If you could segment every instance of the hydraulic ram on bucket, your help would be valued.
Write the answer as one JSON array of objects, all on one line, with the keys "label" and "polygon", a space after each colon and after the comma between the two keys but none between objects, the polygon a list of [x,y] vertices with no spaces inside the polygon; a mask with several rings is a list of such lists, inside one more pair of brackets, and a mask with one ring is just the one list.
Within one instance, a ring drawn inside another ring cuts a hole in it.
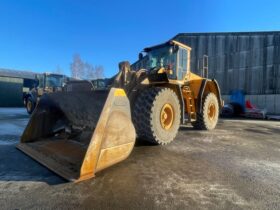
[{"label": "hydraulic ram on bucket", "polygon": [[131,120],[130,106],[129,101],[123,89],[111,88],[111,91],[92,91],[70,92],[58,92],[42,96],[23,134],[20,142],[16,147],[64,178],[70,181],[79,181],[94,177],[95,173],[121,161],[128,157],[132,150],[134,145],[136,136],[134,127]]}]

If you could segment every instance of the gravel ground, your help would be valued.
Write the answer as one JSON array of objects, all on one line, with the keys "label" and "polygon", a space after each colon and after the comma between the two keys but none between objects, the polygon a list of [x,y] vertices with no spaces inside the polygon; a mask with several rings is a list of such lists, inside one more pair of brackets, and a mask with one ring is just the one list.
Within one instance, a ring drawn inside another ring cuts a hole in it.
[{"label": "gravel ground", "polygon": [[67,182],[19,151],[15,147],[28,120],[28,116],[23,109],[0,109],[0,209],[95,209],[217,209],[280,209],[280,121],[232,120],[221,120],[216,130],[210,132],[196,131],[189,127],[182,127],[175,141],[167,146],[154,146],[138,142],[129,158],[122,162],[97,174],[96,178],[76,184]]}]

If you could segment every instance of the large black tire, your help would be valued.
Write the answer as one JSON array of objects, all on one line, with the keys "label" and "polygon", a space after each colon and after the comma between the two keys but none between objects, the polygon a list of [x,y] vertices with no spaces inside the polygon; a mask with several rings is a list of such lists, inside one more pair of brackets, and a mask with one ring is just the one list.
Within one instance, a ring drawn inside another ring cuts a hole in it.
[{"label": "large black tire", "polygon": [[[197,119],[196,121],[192,123],[192,125],[195,129],[204,130],[212,130],[215,128],[218,121],[219,113],[219,107],[218,100],[215,94],[213,93],[208,93],[203,100],[202,109],[202,113],[197,113]],[[211,111],[212,107],[214,110]]]},{"label": "large black tire", "polygon": [[[164,145],[169,143],[174,140],[177,134],[180,124],[181,113],[180,104],[178,98],[176,94],[173,90],[169,88],[152,87],[142,91],[136,99],[133,109],[133,120],[136,130],[137,136],[143,140],[148,141],[152,143]],[[173,116],[169,118],[165,116]],[[168,113],[169,110],[172,113]]]},{"label": "large black tire", "polygon": [[26,99],[26,109],[28,114],[32,114],[33,110],[34,112],[35,106],[35,102],[31,99],[33,98],[29,97]]}]

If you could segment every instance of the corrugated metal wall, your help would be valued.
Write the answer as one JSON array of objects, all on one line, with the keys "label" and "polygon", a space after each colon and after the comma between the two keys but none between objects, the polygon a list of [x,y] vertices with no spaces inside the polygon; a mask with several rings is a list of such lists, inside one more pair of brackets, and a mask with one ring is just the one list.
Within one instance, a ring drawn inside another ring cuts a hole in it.
[{"label": "corrugated metal wall", "polygon": [[244,90],[246,94],[280,94],[280,32],[253,32],[251,33],[220,33],[184,34],[179,34],[173,39],[175,39],[193,48],[192,53],[191,68],[193,72],[200,73],[198,66],[198,59],[201,59],[205,55],[209,55],[209,77],[217,79],[220,85],[223,94],[229,94],[230,91],[234,89],[240,89]]},{"label": "corrugated metal wall", "polygon": [[0,107],[22,107],[23,105],[22,96],[23,84],[23,80],[24,79],[20,78],[0,77]]}]

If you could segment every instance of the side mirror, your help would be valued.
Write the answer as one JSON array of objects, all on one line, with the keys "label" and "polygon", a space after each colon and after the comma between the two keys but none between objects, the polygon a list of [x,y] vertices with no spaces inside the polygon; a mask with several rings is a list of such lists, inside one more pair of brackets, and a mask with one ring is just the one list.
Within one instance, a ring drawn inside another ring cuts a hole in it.
[{"label": "side mirror", "polygon": [[142,60],[144,56],[143,53],[139,53],[138,58],[140,60]]}]

